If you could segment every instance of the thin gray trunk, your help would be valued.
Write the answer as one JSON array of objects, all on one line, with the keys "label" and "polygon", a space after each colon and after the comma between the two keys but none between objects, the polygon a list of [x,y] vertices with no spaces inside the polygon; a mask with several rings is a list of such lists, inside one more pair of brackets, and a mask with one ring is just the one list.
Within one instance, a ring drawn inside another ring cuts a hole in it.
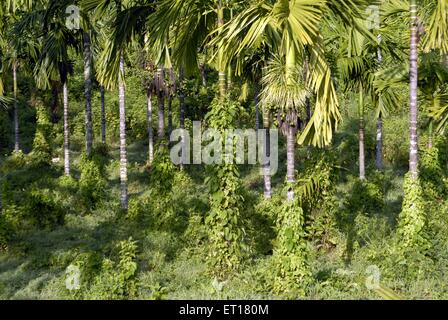
[{"label": "thin gray trunk", "polygon": [[17,73],[17,63],[15,60],[12,65],[13,71],[13,76],[14,106],[14,124],[15,140],[15,144],[14,151],[17,152],[20,150],[19,133],[19,121],[18,104],[17,97],[18,99],[18,94]]},{"label": "thin gray trunk", "polygon": [[418,96],[418,42],[417,9],[417,5],[416,0],[411,0],[410,10],[411,20],[411,30],[410,53],[410,146],[409,169],[413,180],[418,180],[418,135],[417,130],[418,108],[418,104],[417,100]]},{"label": "thin gray trunk", "polygon": [[[379,113],[377,123],[376,145],[376,167],[379,171],[383,169],[383,126],[382,115],[380,111]],[[378,49],[377,55],[378,63],[381,64],[383,60],[382,53],[380,49]],[[382,42],[382,38],[381,34],[379,35],[378,36],[378,42],[380,43]]]},{"label": "thin gray trunk", "polygon": [[68,100],[68,88],[67,79],[63,84],[63,95],[64,117],[64,125],[63,123],[64,129],[64,172],[66,176],[70,176],[70,158],[69,141],[70,137],[69,126],[69,116],[68,107],[69,109]]},{"label": "thin gray trunk", "polygon": [[[270,167],[270,162],[268,162],[263,164],[264,189],[264,197],[269,200],[272,196],[271,176]],[[270,130],[269,126],[266,130],[265,151],[267,160],[268,159],[270,159]]]},{"label": "thin gray trunk", "polygon": [[359,128],[359,177],[361,180],[365,180],[365,138],[364,119],[362,118],[360,119]]},{"label": "thin gray trunk", "polygon": [[119,87],[119,106],[120,128],[120,189],[121,193],[120,200],[122,209],[127,210],[128,206],[127,171],[127,157],[126,134],[126,125],[125,102],[125,85],[124,81],[125,73],[125,69],[124,54],[122,49],[120,55]]},{"label": "thin gray trunk", "polygon": [[158,111],[158,136],[159,140],[163,140],[165,137],[165,92],[164,75],[164,71],[162,67],[159,67],[157,71],[157,84],[156,89],[157,89]]},{"label": "thin gray trunk", "polygon": [[105,105],[105,93],[104,86],[101,86],[100,88],[101,100],[101,135],[102,143],[105,144],[106,144],[106,124]]},{"label": "thin gray trunk", "polygon": [[176,87],[177,89],[176,83],[176,79],[174,71],[175,70],[171,67],[169,71],[170,85],[169,89],[168,106],[168,136],[170,136],[173,129],[173,116],[172,105],[174,97],[176,93]]},{"label": "thin gray trunk", "polygon": [[205,63],[204,63],[200,65],[200,70],[202,82],[202,85],[205,87],[207,87],[207,67]]},{"label": "thin gray trunk", "polygon": [[382,170],[383,168],[383,123],[381,114],[380,114],[377,120],[377,124],[376,145],[376,166],[378,170]]},{"label": "thin gray trunk", "polygon": [[148,163],[151,165],[154,159],[154,144],[153,123],[153,119],[152,98],[152,92],[150,88],[148,88],[147,91],[147,114],[148,138],[149,142],[148,144],[149,148],[148,155]]},{"label": "thin gray trunk", "polygon": [[359,107],[358,105],[359,111],[359,134],[358,132],[359,138],[359,176],[360,180],[365,180],[365,135],[364,112],[364,95],[363,88],[360,84],[359,91]]},{"label": "thin gray trunk", "polygon": [[[295,129],[292,125],[288,124],[287,135],[287,183],[292,185],[295,181]],[[288,191],[288,200],[293,200],[294,198],[294,193],[293,186],[291,186],[291,187]]]},{"label": "thin gray trunk", "polygon": [[185,94],[183,89],[184,73],[182,66],[179,71],[179,100],[180,114],[179,118],[180,124],[180,128],[183,129],[185,128]]},{"label": "thin gray trunk", "polygon": [[91,154],[93,142],[93,135],[92,112],[91,100],[92,84],[92,62],[91,43],[90,36],[86,31],[83,34],[84,58],[84,72],[85,94],[85,119],[86,141],[86,154],[89,155]]},{"label": "thin gray trunk", "polygon": [[259,97],[260,93],[259,86],[256,82],[255,87],[255,93],[254,97],[255,109],[255,125],[257,132],[260,128],[260,107],[259,109],[260,99]]}]

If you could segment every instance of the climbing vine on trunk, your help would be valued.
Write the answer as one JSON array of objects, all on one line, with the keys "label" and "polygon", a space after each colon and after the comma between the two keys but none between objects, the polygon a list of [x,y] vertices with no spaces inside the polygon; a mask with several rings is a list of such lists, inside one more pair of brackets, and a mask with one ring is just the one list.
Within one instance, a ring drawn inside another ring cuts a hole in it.
[{"label": "climbing vine on trunk", "polygon": [[[206,181],[210,189],[210,211],[205,220],[207,228],[210,245],[209,262],[211,265],[214,275],[220,278],[225,278],[230,271],[237,269],[240,265],[246,249],[244,242],[243,213],[245,201],[242,192],[242,187],[238,167],[234,164],[223,164],[212,165],[208,169],[208,175]],[[223,149],[226,137],[224,130],[234,128],[235,121],[242,110],[240,105],[234,102],[227,101],[221,102],[216,100],[212,103],[211,110],[207,115],[206,119],[208,126],[221,132],[221,142]]]}]

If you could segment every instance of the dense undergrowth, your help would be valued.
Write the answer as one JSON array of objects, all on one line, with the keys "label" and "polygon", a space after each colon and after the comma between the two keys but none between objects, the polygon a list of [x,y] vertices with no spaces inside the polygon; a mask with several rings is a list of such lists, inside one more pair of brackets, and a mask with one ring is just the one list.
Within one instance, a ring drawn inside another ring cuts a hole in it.
[{"label": "dense undergrowth", "polygon": [[[364,285],[371,265],[376,266],[381,271],[380,283],[404,298],[447,298],[448,206],[446,202],[446,152],[442,146],[447,142],[441,141],[432,150],[422,149],[420,188],[413,187],[408,179],[404,187],[412,189],[403,200],[403,194],[404,163],[390,162],[382,173],[371,169],[364,183],[351,174],[350,159],[356,158],[356,150],[350,155],[350,140],[343,136],[351,133],[348,126],[333,147],[325,150],[300,149],[297,155],[298,171],[297,202],[285,205],[282,178],[274,179],[275,193],[271,200],[263,199],[261,177],[257,167],[241,167],[241,195],[246,201],[238,203],[238,216],[243,228],[234,235],[244,239],[242,252],[233,252],[228,257],[243,257],[237,261],[216,263],[213,252],[227,249],[216,246],[219,229],[211,229],[210,210],[229,210],[233,207],[222,207],[217,196],[203,182],[207,175],[206,167],[186,165],[183,170],[172,165],[166,154],[158,153],[154,165],[147,167],[143,142],[130,145],[130,208],[126,213],[119,209],[117,176],[119,168],[114,157],[116,146],[98,146],[90,159],[81,153],[75,160],[76,168],[73,178],[63,177],[61,164],[49,164],[46,153],[16,154],[4,159],[2,191],[3,212],[0,222],[0,298],[61,299],[189,299],[230,298],[253,299],[284,298],[339,299],[382,298]],[[79,290],[68,290],[66,286],[74,265],[81,271]]]},{"label": "dense undergrowth", "polygon": [[[23,109],[21,121],[29,121],[22,133],[23,152],[4,155],[1,159],[1,178],[2,212],[0,216],[0,299],[262,299],[279,298],[302,299],[369,299],[386,298],[377,290],[371,290],[365,285],[374,270],[379,271],[380,286],[403,298],[437,299],[448,298],[448,180],[448,144],[445,138],[436,138],[432,149],[427,148],[427,136],[420,141],[420,180],[414,183],[407,178],[408,145],[402,141],[408,130],[406,110],[384,119],[384,171],[377,171],[374,164],[375,136],[374,119],[366,119],[367,180],[361,182],[357,175],[358,144],[356,116],[350,106],[344,112],[344,124],[337,134],[332,146],[324,149],[301,147],[296,151],[296,200],[292,203],[285,202],[285,141],[280,138],[279,171],[272,179],[273,197],[267,201],[263,196],[263,179],[258,166],[238,165],[207,166],[186,164],[182,169],[171,162],[168,152],[157,145],[153,165],[147,163],[146,121],[144,96],[138,86],[129,85],[128,95],[129,210],[120,210],[119,189],[118,105],[115,93],[106,93],[107,145],[96,144],[92,156],[84,155],[83,107],[82,82],[77,76],[71,84],[74,94],[70,101],[72,177],[63,177],[62,130],[60,123],[54,123],[44,105],[47,98],[36,102],[36,108]],[[213,92],[200,86],[196,78],[186,81],[187,129],[192,130],[192,120],[200,120],[206,112],[208,125],[220,129],[233,126],[252,127],[255,109],[252,103],[212,102]],[[99,137],[99,96],[93,96],[95,135]],[[132,84],[139,83],[139,77],[130,72],[127,80]],[[173,111],[179,108],[177,98],[173,104]],[[4,136],[3,146],[12,143]],[[174,124],[180,121],[174,111]],[[74,279],[80,270],[79,284]]]}]

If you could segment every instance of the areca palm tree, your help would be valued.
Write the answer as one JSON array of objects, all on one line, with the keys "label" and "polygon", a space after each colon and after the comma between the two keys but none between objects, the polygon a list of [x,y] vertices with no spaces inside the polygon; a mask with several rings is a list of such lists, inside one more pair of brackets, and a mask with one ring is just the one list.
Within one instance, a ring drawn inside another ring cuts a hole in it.
[{"label": "areca palm tree", "polygon": [[[328,16],[335,17],[347,24],[353,25],[364,31],[364,29],[354,18],[362,16],[363,9],[373,1],[331,1],[283,0],[271,1],[265,0],[248,6],[230,22],[223,27],[219,36],[211,44],[220,45],[226,53],[223,60],[223,65],[227,64],[236,57],[240,57],[245,49],[265,47],[275,59],[284,63],[283,77],[285,81],[267,83],[264,89],[266,102],[271,103],[275,101],[281,109],[285,110],[287,129],[287,178],[288,182],[294,182],[294,153],[295,135],[297,120],[297,108],[304,108],[307,90],[316,96],[316,102],[314,113],[299,139],[299,143],[323,146],[330,143],[340,117],[338,107],[339,105],[329,66],[326,60],[323,44],[323,35],[318,26],[325,21]],[[306,81],[302,83],[302,90],[298,90],[300,82],[297,71],[297,64],[303,64],[308,55],[310,67]],[[289,198],[293,198],[292,189],[290,189]],[[346,9],[351,6],[351,11]]]},{"label": "areca palm tree", "polygon": [[378,52],[388,56],[391,61],[387,64],[397,63],[396,57],[389,57],[394,56],[393,45],[384,41],[371,41],[362,34],[351,27],[338,26],[334,28],[335,36],[339,39],[338,43],[340,47],[337,60],[338,74],[342,83],[345,85],[345,90],[356,91],[358,95],[359,139],[359,177],[362,181],[366,179],[365,165],[365,118],[367,102],[371,104],[376,113],[377,119],[377,148],[376,163],[378,168],[381,168],[382,158],[381,150],[382,148],[382,116],[388,113],[389,111],[398,107],[399,103],[398,97],[394,90],[396,89],[396,82],[394,78],[388,78],[383,75],[388,73],[381,62],[384,58],[378,59]]},{"label": "areca palm tree", "polygon": [[[18,9],[27,10],[33,7],[32,1],[16,0],[9,0],[1,3],[0,6],[0,49],[4,52],[1,58],[6,66],[9,65],[12,71],[13,87],[13,105],[14,141],[14,151],[17,152],[20,150],[20,139],[18,95],[18,90],[17,73],[20,65],[26,66],[26,63],[20,63],[25,61],[28,56],[31,56],[36,59],[35,40],[28,37],[17,38],[14,34],[12,25],[17,22],[18,18],[17,13]],[[0,78],[0,96],[3,95],[3,83],[1,75]],[[6,99],[2,101],[6,104]]]},{"label": "areca palm tree", "polygon": [[102,53],[98,65],[98,76],[99,80],[106,88],[110,89],[118,85],[119,99],[120,131],[120,201],[122,209],[128,210],[127,163],[126,124],[125,89],[125,55],[127,46],[145,19],[153,10],[152,1],[149,1],[144,4],[132,6],[132,1],[124,0],[117,0],[113,1],[105,0],[82,0],[82,8],[87,12],[94,11],[97,17],[109,14],[111,23],[110,28],[112,32],[112,36],[105,45],[105,49]]}]

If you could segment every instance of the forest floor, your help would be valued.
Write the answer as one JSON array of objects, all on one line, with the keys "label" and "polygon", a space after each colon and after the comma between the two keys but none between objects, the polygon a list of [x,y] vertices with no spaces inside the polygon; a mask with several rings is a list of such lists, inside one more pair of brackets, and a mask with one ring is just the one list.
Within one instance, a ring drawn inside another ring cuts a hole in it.
[{"label": "forest floor", "polygon": [[[204,262],[203,240],[205,232],[197,221],[204,214],[208,206],[207,188],[204,184],[204,167],[186,168],[192,182],[188,189],[179,195],[184,205],[175,209],[176,218],[188,220],[163,227],[153,223],[135,222],[118,217],[117,203],[103,203],[90,213],[78,212],[76,200],[70,204],[71,210],[66,214],[64,224],[52,230],[40,230],[32,229],[17,233],[6,252],[0,252],[0,299],[74,299],[76,295],[66,289],[65,283],[67,266],[79,255],[86,252],[95,252],[104,257],[111,257],[113,244],[130,236],[138,242],[138,299],[274,299],[265,278],[270,273],[272,252],[272,230],[259,230],[256,253],[244,263],[240,271],[221,284],[210,275]],[[315,281],[305,298],[312,299],[376,299],[381,298],[376,292],[368,289],[365,285],[368,267],[373,264],[375,252],[381,252],[394,229],[397,216],[401,209],[403,173],[389,168],[385,174],[391,180],[385,194],[385,207],[376,214],[353,218],[358,223],[357,240],[351,245],[350,262],[346,260],[349,238],[344,228],[337,229],[331,236],[330,247],[321,249],[314,247],[310,261]],[[415,281],[385,275],[382,284],[393,289],[404,298],[430,299],[435,298],[448,298],[448,271],[437,269],[437,278],[432,274],[422,275]],[[148,193],[148,175],[145,169],[145,146],[142,142],[129,145],[129,191],[131,199]],[[257,167],[244,167],[242,171],[242,182],[256,203],[260,202],[262,191],[262,178]],[[119,189],[119,179],[118,162],[114,161],[107,167],[108,197],[118,199]],[[351,179],[341,179],[336,189],[336,202],[342,202],[350,193]],[[274,180],[275,194],[280,194],[284,171],[279,171]],[[118,159],[118,148],[113,148],[110,154],[113,159]],[[75,168],[80,156],[74,153],[73,162]],[[117,223],[117,219],[121,219],[127,223]],[[79,176],[78,172],[74,171],[74,177]],[[303,149],[297,156],[303,156]],[[192,205],[196,209],[187,210]],[[271,225],[264,228],[272,229]]]}]

